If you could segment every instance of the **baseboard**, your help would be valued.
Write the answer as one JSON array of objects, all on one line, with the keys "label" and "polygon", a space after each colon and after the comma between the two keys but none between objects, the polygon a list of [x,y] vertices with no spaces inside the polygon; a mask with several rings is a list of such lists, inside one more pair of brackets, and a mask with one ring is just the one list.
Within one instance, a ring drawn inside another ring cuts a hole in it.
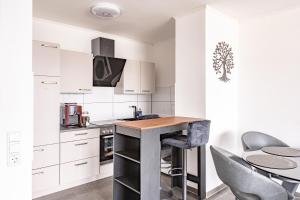
[{"label": "baseboard", "polygon": [[226,190],[224,189],[229,188],[224,184],[222,184],[218,186],[209,191],[208,191],[206,196],[208,196],[205,198],[209,198],[215,195],[223,190]]},{"label": "baseboard", "polygon": [[[213,196],[223,190],[227,188],[228,187],[224,184],[222,184],[218,186],[211,190],[206,193],[206,197],[207,199]],[[189,186],[187,186],[188,193],[194,196],[196,196],[198,191],[196,188]]]}]

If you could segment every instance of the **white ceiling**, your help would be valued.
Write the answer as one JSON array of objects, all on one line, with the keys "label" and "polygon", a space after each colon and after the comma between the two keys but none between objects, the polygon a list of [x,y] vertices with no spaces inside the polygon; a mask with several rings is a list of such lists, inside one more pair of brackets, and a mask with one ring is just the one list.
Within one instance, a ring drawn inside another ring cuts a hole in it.
[{"label": "white ceiling", "polygon": [[[105,0],[33,0],[33,16],[36,17],[97,30],[104,32],[127,37],[133,39],[150,43],[154,43],[158,41],[172,37],[174,33],[174,26],[170,19],[174,16],[179,16],[196,10],[204,4],[207,4],[222,12],[238,19],[245,19],[251,17],[261,16],[282,10],[300,6],[300,0]],[[122,12],[120,17],[112,20],[103,20],[93,16],[89,12],[89,7],[95,3],[104,1],[114,3],[120,6]]]},{"label": "white ceiling", "polygon": [[268,15],[285,10],[291,9],[300,6],[300,0],[207,0],[206,3],[210,5],[212,7],[226,14],[239,20],[243,20],[255,17],[267,16]]}]

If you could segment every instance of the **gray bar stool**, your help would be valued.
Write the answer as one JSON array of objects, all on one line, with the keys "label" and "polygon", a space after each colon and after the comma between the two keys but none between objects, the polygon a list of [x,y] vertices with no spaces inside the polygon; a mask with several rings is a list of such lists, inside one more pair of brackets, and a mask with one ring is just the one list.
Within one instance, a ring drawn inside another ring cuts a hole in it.
[{"label": "gray bar stool", "polygon": [[[176,175],[182,176],[182,200],[186,200],[187,196],[187,149],[190,149],[204,145],[207,143],[209,138],[210,122],[209,120],[205,120],[201,121],[196,121],[189,124],[187,130],[187,135],[181,135],[168,138],[162,140],[162,144],[171,146],[176,148],[180,148],[182,151],[182,173]],[[170,170],[178,170],[178,168]]]}]

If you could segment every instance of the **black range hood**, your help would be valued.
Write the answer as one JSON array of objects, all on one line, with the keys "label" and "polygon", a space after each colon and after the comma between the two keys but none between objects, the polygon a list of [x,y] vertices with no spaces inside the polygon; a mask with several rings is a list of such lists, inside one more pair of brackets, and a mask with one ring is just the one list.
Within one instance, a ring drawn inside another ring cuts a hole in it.
[{"label": "black range hood", "polygon": [[115,87],[116,85],[119,81],[121,77],[126,61],[126,59],[116,58],[114,56],[114,40],[103,38],[97,38],[92,40],[92,52],[94,57],[93,64],[93,86],[98,87]]}]

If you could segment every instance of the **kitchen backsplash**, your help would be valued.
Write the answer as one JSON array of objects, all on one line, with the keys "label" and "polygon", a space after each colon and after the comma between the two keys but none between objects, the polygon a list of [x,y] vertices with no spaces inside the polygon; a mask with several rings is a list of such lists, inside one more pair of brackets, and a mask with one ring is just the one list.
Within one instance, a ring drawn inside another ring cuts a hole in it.
[{"label": "kitchen backsplash", "polygon": [[133,117],[133,110],[130,106],[134,105],[143,110],[143,114],[149,114],[153,113],[163,115],[174,115],[174,87],[161,87],[156,89],[156,93],[152,95],[130,95],[114,94],[114,88],[110,87],[93,87],[93,93],[89,94],[61,94],[61,103],[77,103],[83,105],[84,111],[88,111],[90,113],[91,121],[114,119],[126,118]]}]

